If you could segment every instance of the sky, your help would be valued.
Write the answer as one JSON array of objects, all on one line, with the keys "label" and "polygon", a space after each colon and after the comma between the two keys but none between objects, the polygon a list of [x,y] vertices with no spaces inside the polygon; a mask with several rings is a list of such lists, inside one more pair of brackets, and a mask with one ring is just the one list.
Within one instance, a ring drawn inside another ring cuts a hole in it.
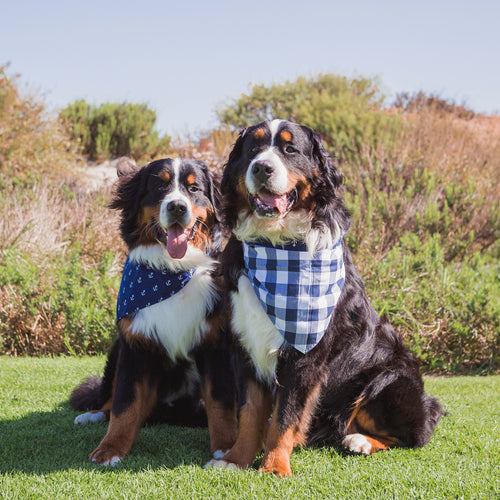
[{"label": "sky", "polygon": [[20,73],[23,90],[41,93],[50,110],[57,111],[80,97],[97,106],[103,102],[144,102],[157,112],[157,130],[172,135],[197,135],[217,124],[216,109],[250,91],[251,85],[280,83],[302,75],[311,77],[319,73],[337,73],[351,78],[356,76],[379,77],[389,103],[398,92],[426,91],[467,105],[477,112],[500,113],[500,0],[445,1],[277,0],[247,0],[243,2],[219,0],[145,0],[139,1],[1,0],[0,43],[0,65],[10,61],[9,73]]}]

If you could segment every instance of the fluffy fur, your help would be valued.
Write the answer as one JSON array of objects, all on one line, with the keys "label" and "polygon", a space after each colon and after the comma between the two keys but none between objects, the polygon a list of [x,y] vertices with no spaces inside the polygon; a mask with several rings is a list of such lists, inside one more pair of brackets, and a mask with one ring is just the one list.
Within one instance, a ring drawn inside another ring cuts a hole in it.
[{"label": "fluffy fur", "polygon": [[[274,245],[292,240],[304,240],[310,252],[330,247],[339,234],[349,229],[349,215],[340,196],[342,176],[325,148],[319,135],[305,127],[285,121],[276,120],[259,124],[242,131],[231,153],[222,178],[223,220],[232,234],[222,258],[226,286],[232,302],[232,326],[239,349],[240,426],[236,443],[224,457],[208,462],[207,466],[244,468],[250,466],[261,447],[265,449],[261,470],[282,476],[291,475],[289,456],[296,445],[323,443],[345,447],[352,452],[367,454],[393,446],[418,447],[426,444],[443,411],[438,402],[424,393],[423,382],[416,362],[385,317],[380,317],[371,306],[347,245],[342,242],[346,275],[344,288],[324,336],[318,345],[304,355],[285,344],[257,299],[245,274],[242,241],[270,240]],[[274,406],[272,420],[267,430],[267,421]]]},{"label": "fluffy fur", "polygon": [[121,234],[128,246],[130,262],[145,264],[154,269],[176,272],[196,269],[187,285],[172,297],[124,316],[118,322],[118,337],[109,354],[103,378],[90,378],[73,391],[70,401],[75,409],[92,411],[76,417],[75,423],[86,423],[109,419],[108,433],[90,456],[91,461],[104,465],[114,465],[127,455],[142,424],[146,422],[161,422],[192,426],[208,424],[211,438],[211,451],[220,454],[233,444],[236,432],[236,413],[233,370],[227,335],[223,328],[220,316],[222,309],[217,258],[219,254],[221,235],[218,214],[219,198],[212,174],[206,165],[199,160],[157,160],[140,169],[128,164],[119,166],[119,178],[111,207],[121,212]]}]

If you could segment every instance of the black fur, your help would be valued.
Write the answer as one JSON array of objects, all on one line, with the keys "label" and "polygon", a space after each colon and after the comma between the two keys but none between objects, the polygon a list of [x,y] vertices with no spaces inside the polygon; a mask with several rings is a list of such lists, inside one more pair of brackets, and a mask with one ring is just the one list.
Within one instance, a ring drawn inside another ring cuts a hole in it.
[{"label": "black fur", "polygon": [[[107,464],[115,456],[123,458],[132,444],[117,423],[123,417],[130,427],[125,433],[133,437],[143,423],[165,423],[188,426],[207,426],[207,417],[202,397],[202,386],[207,383],[211,389],[210,398],[229,412],[235,405],[234,369],[226,331],[218,327],[223,298],[216,294],[206,303],[205,321],[214,325],[189,352],[187,358],[172,359],[159,337],[143,335],[139,331],[133,334],[127,329],[136,313],[125,317],[118,322],[119,335],[109,352],[103,377],[88,379],[73,391],[69,401],[76,410],[102,410],[110,419],[108,433],[90,458],[99,463]],[[173,199],[192,204],[183,212],[190,215],[186,223],[192,235],[186,244],[217,258],[221,244],[221,232],[219,220],[220,193],[212,172],[202,161],[190,160],[157,160],[140,169],[134,168],[119,171],[120,178],[115,189],[115,196],[109,206],[121,212],[120,228],[122,237],[130,250],[140,247],[166,245],[161,238],[168,237],[166,228],[158,227],[161,210],[167,211]],[[217,289],[220,271],[215,265],[199,272],[211,275],[213,289]],[[167,306],[164,322],[169,322],[169,315],[189,315],[191,304],[186,304],[186,310],[174,310]],[[134,416],[140,413],[143,399],[148,406],[139,420]],[[179,197],[167,198],[173,192],[180,192]],[[196,234],[205,234],[196,241]],[[168,213],[166,217],[178,217]],[[176,221],[171,224],[182,224]],[[166,256],[167,249],[163,247]]]},{"label": "black fur", "polygon": [[[298,427],[311,392],[320,385],[320,395],[315,404],[307,431],[307,443],[325,443],[340,446],[349,432],[348,423],[357,404],[368,414],[381,434],[386,434],[394,438],[396,446],[419,447],[427,443],[438,420],[444,413],[439,403],[425,394],[417,363],[385,317],[379,317],[370,304],[361,278],[354,265],[347,245],[343,241],[343,249],[346,275],[344,287],[325,335],[317,346],[304,355],[290,346],[282,347],[278,355],[275,384],[269,380],[259,380],[251,358],[240,343],[239,370],[240,403],[244,403],[247,384],[250,379],[261,385],[263,391],[276,390],[275,404],[280,408],[277,417],[281,431]],[[338,230],[347,231],[349,226],[349,214],[341,198],[342,176],[333,160],[326,150],[319,135],[308,128],[283,121],[279,127],[292,133],[295,150],[288,153],[285,148],[287,143],[276,142],[275,151],[290,174],[300,174],[309,184],[312,193],[309,205],[313,228],[327,227],[334,235]],[[264,122],[242,131],[229,157],[223,176],[221,187],[223,198],[223,220],[230,230],[237,228],[239,212],[252,209],[239,188],[244,181],[246,172],[254,156],[251,151],[270,145],[269,125]],[[242,244],[233,236],[224,250],[223,265],[226,287],[230,293],[237,291],[238,281],[244,270]],[[356,432],[373,433],[373,429],[363,429],[358,425]],[[258,128],[267,131],[263,140],[257,132]],[[264,466],[270,450],[266,447]]]}]

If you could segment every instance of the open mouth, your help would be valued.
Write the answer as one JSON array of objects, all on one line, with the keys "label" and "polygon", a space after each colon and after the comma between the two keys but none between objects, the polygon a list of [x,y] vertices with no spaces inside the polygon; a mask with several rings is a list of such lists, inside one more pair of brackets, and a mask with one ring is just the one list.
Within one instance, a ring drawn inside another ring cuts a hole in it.
[{"label": "open mouth", "polygon": [[165,245],[170,257],[177,259],[182,259],[185,255],[188,248],[188,244],[194,237],[201,221],[198,217],[192,227],[185,228],[176,223],[165,229],[156,220],[154,221],[155,235],[157,240]]},{"label": "open mouth", "polygon": [[250,204],[252,208],[259,217],[278,217],[283,216],[291,210],[297,199],[297,193],[296,189],[293,189],[286,194],[279,195],[263,190],[256,194],[249,194]]}]

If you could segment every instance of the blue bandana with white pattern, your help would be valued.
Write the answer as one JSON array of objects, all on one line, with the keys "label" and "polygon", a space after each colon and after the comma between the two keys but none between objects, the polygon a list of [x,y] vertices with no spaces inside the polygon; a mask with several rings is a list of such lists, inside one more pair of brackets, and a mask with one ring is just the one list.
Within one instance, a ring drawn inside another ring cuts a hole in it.
[{"label": "blue bandana with white pattern", "polygon": [[298,242],[276,247],[265,242],[251,243],[243,242],[245,267],[256,294],[269,317],[286,342],[302,353],[306,353],[317,345],[325,333],[342,290],[345,279],[345,271],[342,248],[342,235],[331,249],[319,251],[313,254],[308,252],[304,243]]},{"label": "blue bandana with white pattern", "polygon": [[147,265],[136,262],[131,262],[128,257],[123,271],[121,283],[117,301],[117,321],[121,319],[123,316],[132,314],[138,311],[167,299],[173,296],[183,288],[185,287],[195,272],[196,268],[186,271],[176,272],[172,272],[168,270],[158,270]]}]

